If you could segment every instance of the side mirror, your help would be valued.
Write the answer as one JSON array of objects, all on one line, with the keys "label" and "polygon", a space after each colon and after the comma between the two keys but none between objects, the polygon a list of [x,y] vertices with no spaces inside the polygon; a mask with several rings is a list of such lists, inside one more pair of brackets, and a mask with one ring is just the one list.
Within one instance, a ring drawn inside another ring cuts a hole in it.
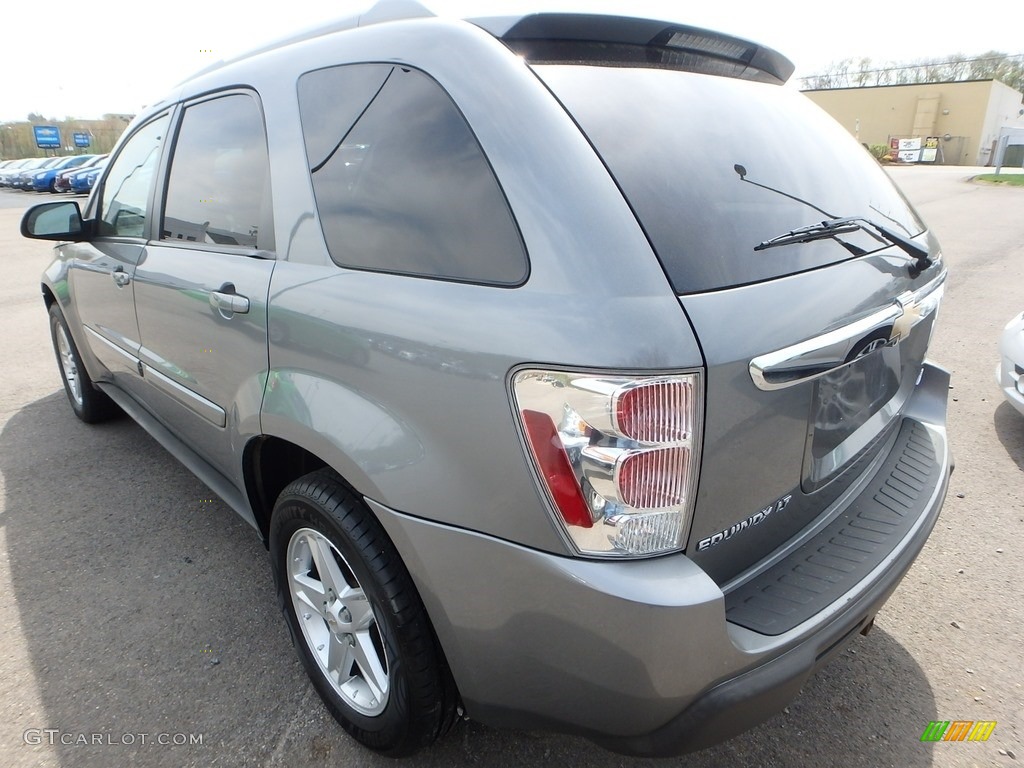
[{"label": "side mirror", "polygon": [[57,241],[80,241],[90,238],[89,228],[83,219],[77,202],[57,202],[36,205],[27,210],[22,218],[20,230],[23,237]]}]

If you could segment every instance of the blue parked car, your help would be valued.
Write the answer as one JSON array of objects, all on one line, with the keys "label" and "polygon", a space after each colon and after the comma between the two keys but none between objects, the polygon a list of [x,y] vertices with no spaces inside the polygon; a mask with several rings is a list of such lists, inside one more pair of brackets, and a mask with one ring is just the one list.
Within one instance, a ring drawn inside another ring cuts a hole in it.
[{"label": "blue parked car", "polygon": [[80,169],[69,176],[67,181],[70,193],[77,194],[87,193],[91,188],[94,182],[89,180],[89,177],[96,168]]},{"label": "blue parked car", "polygon": [[55,192],[71,192],[70,181],[71,176],[88,170],[93,168],[99,164],[105,162],[106,154],[92,156],[92,158],[79,166],[63,170],[58,172],[54,180],[53,188]]},{"label": "blue parked car", "polygon": [[64,157],[58,162],[42,170],[30,175],[30,179],[26,188],[41,192],[45,191],[56,192],[55,183],[57,174],[66,169],[80,166],[92,159],[95,155],[90,154]]},{"label": "blue parked car", "polygon": [[106,166],[106,161],[73,176],[70,183],[71,189],[72,194],[84,194],[90,192],[94,185],[98,177]]}]

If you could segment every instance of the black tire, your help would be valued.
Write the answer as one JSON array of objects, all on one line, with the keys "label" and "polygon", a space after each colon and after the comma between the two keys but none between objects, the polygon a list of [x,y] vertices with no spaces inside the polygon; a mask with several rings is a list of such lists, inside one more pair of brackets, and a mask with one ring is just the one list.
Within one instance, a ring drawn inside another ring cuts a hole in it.
[{"label": "black tire", "polygon": [[58,367],[67,397],[74,412],[78,418],[87,423],[95,423],[107,420],[119,414],[120,410],[110,398],[95,386],[84,366],[79,352],[65,319],[58,305],[54,302],[49,309],[51,338],[57,359]]},{"label": "black tire", "polygon": [[[396,549],[375,517],[335,474],[323,469],[298,479],[283,490],[273,512],[269,540],[272,565],[279,603],[299,658],[327,709],[351,736],[368,748],[391,757],[405,757],[434,742],[450,728],[455,718],[457,697],[451,675],[414,584]],[[325,578],[320,572],[314,548],[322,560],[328,552],[337,572]],[[337,660],[338,677],[330,675],[331,659]],[[342,580],[345,584],[334,590],[329,583]]]}]

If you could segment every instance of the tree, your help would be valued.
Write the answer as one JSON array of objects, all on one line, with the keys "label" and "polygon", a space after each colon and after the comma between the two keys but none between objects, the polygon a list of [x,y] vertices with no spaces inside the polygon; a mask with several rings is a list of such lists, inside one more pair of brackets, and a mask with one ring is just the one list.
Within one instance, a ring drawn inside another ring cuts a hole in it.
[{"label": "tree", "polygon": [[970,62],[969,67],[969,79],[996,79],[1019,91],[1024,90],[1024,55],[1010,56],[998,51],[990,51]]},{"label": "tree", "polygon": [[828,65],[821,74],[802,78],[804,89],[814,90],[877,85],[926,83],[995,79],[1019,91],[1024,91],[1024,54],[1011,55],[998,51],[990,51],[971,58],[958,53],[936,61],[919,60],[914,62],[895,63],[890,62],[875,67],[870,58],[846,59]]}]

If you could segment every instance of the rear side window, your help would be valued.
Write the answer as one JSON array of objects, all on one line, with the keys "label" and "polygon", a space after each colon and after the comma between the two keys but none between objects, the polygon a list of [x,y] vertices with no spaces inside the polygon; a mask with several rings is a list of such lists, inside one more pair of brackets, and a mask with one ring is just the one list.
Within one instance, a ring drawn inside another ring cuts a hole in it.
[{"label": "rear side window", "polygon": [[108,172],[104,183],[98,228],[102,236],[144,237],[151,189],[155,171],[159,160],[162,143],[165,137],[169,121],[168,115],[164,115],[138,129],[122,147]]},{"label": "rear side window", "polygon": [[272,237],[261,224],[269,219],[269,160],[262,116],[256,101],[247,94],[235,93],[195,104],[185,108],[170,168],[161,234],[162,240],[273,250]]},{"label": "rear side window", "polygon": [[342,266],[457,281],[504,285],[520,284],[527,276],[527,260],[522,240],[503,193],[473,133],[452,100],[435,81],[415,69],[369,64],[341,66],[303,74],[298,85],[300,113],[316,204],[329,252],[334,261]]}]

